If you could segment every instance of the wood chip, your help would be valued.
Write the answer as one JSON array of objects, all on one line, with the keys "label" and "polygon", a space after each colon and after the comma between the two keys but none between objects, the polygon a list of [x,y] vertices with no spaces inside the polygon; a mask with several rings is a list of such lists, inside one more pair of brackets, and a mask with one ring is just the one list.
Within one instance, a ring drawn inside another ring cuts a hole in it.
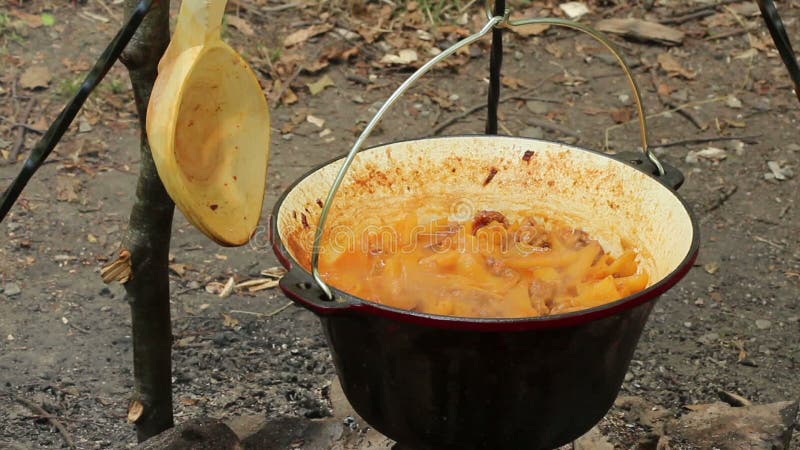
[{"label": "wood chip", "polygon": [[218,294],[220,298],[226,298],[230,296],[233,292],[234,291],[235,281],[233,277],[230,277],[219,294]]},{"label": "wood chip", "polygon": [[138,400],[133,400],[129,405],[127,419],[129,423],[135,423],[142,417],[144,410],[144,405]]},{"label": "wood chip", "polygon": [[608,19],[602,20],[596,23],[595,27],[598,31],[621,35],[625,37],[639,40],[656,42],[667,45],[681,45],[686,34],[680,30],[656,23],[634,18],[627,18],[625,19]]},{"label": "wood chip", "polygon": [[418,55],[416,51],[412,49],[403,49],[398,52],[398,54],[385,54],[379,63],[386,64],[390,64],[405,65],[409,64],[418,60]]}]

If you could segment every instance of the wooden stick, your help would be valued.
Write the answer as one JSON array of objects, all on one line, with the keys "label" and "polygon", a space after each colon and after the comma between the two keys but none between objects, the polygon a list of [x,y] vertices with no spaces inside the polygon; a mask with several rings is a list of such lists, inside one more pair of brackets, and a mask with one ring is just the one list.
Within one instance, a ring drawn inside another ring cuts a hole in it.
[{"label": "wooden stick", "polygon": [[763,136],[760,134],[755,135],[735,136],[716,136],[697,138],[679,140],[670,142],[663,144],[653,144],[653,147],[665,148],[669,147],[687,145],[691,145],[714,142],[725,141],[739,140],[752,143],[754,139]]},{"label": "wooden stick", "polygon": [[73,439],[62,423],[55,417],[49,413],[40,406],[30,400],[20,397],[15,397],[16,401],[41,416],[46,418],[59,432],[70,449],[76,448]]},{"label": "wooden stick", "polygon": [[696,12],[679,16],[675,16],[665,19],[659,20],[658,23],[666,25],[676,25],[684,23],[691,20],[700,19],[717,13],[712,9],[704,9]]},{"label": "wooden stick", "polygon": [[700,11],[713,10],[721,6],[734,3],[738,3],[743,0],[722,0],[718,2],[713,4],[711,4],[698,6],[679,13],[682,16],[684,16],[700,12]]},{"label": "wooden stick", "polygon": [[[450,126],[457,122],[482,109],[487,107],[487,102],[482,102],[482,103],[475,105],[458,115],[452,117],[436,127],[432,132],[432,135],[437,135]],[[536,85],[521,92],[507,95],[500,98],[498,102],[499,103],[514,99],[521,98],[535,91],[545,82],[554,76],[555,74],[547,77],[540,81]]]},{"label": "wooden stick", "polygon": [[[172,393],[171,328],[168,261],[174,205],[158,175],[145,130],[147,106],[157,74],[158,63],[169,41],[169,0],[160,0],[153,3],[147,15],[121,57],[132,83],[140,130],[140,167],[135,199],[130,215],[128,228],[123,238],[122,247],[130,250],[131,278],[125,283],[126,299],[130,306],[133,348],[133,390],[128,417],[134,419],[138,441],[143,441],[174,426]],[[125,0],[125,6],[130,10],[136,7],[138,0]]]}]

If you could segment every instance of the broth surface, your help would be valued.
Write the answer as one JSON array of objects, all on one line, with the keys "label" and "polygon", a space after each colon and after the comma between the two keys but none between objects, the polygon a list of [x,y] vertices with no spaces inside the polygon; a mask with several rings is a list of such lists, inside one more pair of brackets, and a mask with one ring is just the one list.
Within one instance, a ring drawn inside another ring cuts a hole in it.
[{"label": "broth surface", "polygon": [[[350,226],[340,226],[326,232],[320,255],[320,271],[323,278],[338,289],[368,300],[398,308],[433,314],[466,317],[501,318],[530,317],[569,312],[608,303],[644,289],[648,283],[648,274],[639,268],[636,251],[623,241],[623,251],[616,258],[605,252],[599,242],[581,231],[549,217],[527,214],[512,219],[498,211],[479,211],[472,217],[461,221],[445,216],[433,219],[421,219],[414,209],[404,209],[407,213],[389,212],[380,218],[366,217]],[[286,242],[298,262],[310,270],[310,254],[307,234],[293,233]]]}]

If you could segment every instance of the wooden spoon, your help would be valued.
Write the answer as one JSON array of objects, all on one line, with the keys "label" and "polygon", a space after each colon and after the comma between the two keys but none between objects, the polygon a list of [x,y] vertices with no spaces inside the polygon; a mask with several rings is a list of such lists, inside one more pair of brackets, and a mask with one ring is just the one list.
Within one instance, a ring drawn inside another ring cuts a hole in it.
[{"label": "wooden spoon", "polygon": [[270,143],[270,117],[267,102],[257,78],[246,62],[229,46],[221,40],[220,31],[226,0],[184,0],[181,6],[175,31],[168,47],[158,66],[158,74],[148,106],[146,129],[157,171],[168,193],[190,222],[217,243],[227,246],[239,246],[249,241],[259,221],[265,189]]}]

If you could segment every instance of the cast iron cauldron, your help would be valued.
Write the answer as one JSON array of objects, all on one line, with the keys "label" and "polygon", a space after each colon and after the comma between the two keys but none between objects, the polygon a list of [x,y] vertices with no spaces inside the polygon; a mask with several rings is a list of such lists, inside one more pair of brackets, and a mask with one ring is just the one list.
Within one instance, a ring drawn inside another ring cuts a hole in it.
[{"label": "cast iron cauldron", "polygon": [[358,154],[331,210],[328,229],[340,229],[365,218],[364,204],[376,207],[408,197],[427,196],[433,204],[508,212],[533,208],[567,220],[596,237],[611,254],[620,249],[620,236],[632,241],[644,256],[642,264],[651,275],[652,284],[644,291],[609,304],[570,314],[521,319],[473,319],[429,315],[391,308],[333,289],[335,301],[329,301],[285,244],[289,236],[305,236],[303,244],[310,248],[323,200],[343,162],[340,158],[311,171],[290,187],[276,204],[272,218],[274,252],[289,271],[280,284],[287,296],[320,316],[345,395],[358,413],[380,432],[411,448],[450,449],[530,449],[551,448],[569,442],[590,429],[612,406],[654,301],[687,273],[698,251],[698,227],[687,207],[670,187],[635,166],[592,151],[542,140],[489,136],[463,136],[405,141],[367,149]]},{"label": "cast iron cauldron", "polygon": [[[279,283],[285,294],[320,317],[344,392],[353,407],[370,425],[407,448],[436,450],[501,449],[545,449],[565,444],[589,430],[612,406],[654,301],[688,272],[698,252],[698,226],[684,203],[673,190],[684,180],[680,173],[660,163],[648,150],[646,120],[638,88],[621,55],[604,36],[579,23],[550,18],[508,20],[508,10],[503,16],[492,16],[481,30],[442,52],[411,75],[382,106],[347,155],[314,169],[289,188],[275,205],[270,228],[274,251],[289,272]],[[370,220],[370,212],[409,198],[426,198],[429,211],[449,211],[461,221],[480,210],[496,210],[510,216],[534,210],[589,232],[612,256],[622,252],[622,238],[639,250],[641,266],[650,274],[651,284],[646,290],[605,305],[573,313],[534,318],[510,319],[481,319],[438,316],[387,307],[329,287],[318,271],[321,243],[330,242]],[[642,136],[642,154],[612,156],[543,140],[490,136],[468,136],[412,140],[373,147],[358,154],[362,144],[388,107],[433,65],[499,26],[524,26],[538,23],[568,27],[587,33],[610,50],[625,71],[634,94]],[[301,253],[312,256],[311,272],[300,264]]]}]

